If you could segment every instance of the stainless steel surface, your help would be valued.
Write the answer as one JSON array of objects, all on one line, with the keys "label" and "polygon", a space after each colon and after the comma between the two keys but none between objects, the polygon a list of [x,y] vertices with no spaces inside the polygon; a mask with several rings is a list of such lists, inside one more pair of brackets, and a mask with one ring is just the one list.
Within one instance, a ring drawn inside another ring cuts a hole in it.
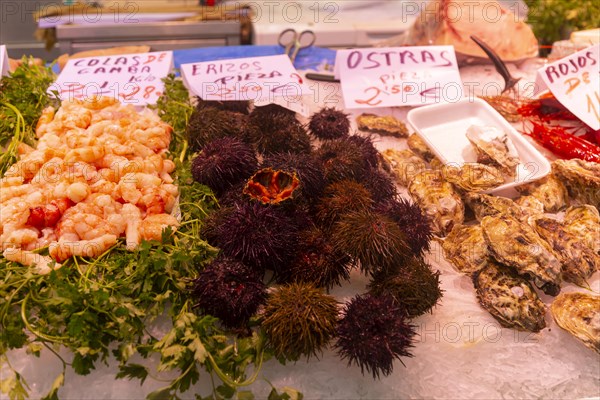
[{"label": "stainless steel surface", "polygon": [[120,46],[145,44],[150,45],[152,50],[168,50],[197,47],[239,45],[240,41],[240,23],[236,21],[171,21],[169,22],[159,22],[113,25],[63,25],[56,27],[57,33],[57,38],[61,48],[61,52],[71,53],[83,50]]},{"label": "stainless steel surface", "polygon": [[42,10],[46,7],[51,7],[57,4],[58,0],[0,0],[0,44],[5,44],[10,57],[15,58],[19,58],[24,55],[32,55],[49,61],[54,59],[60,54],[60,50],[56,47],[50,51],[45,49],[45,43],[36,39],[34,35],[37,28],[37,24],[33,19],[33,14],[38,11]]}]

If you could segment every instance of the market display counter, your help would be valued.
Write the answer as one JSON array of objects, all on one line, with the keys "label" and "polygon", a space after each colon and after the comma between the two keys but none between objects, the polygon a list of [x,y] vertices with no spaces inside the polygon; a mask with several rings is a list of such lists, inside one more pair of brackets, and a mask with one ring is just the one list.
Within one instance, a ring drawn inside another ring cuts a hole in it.
[{"label": "market display counter", "polygon": [[[375,380],[368,374],[363,375],[357,366],[348,366],[330,349],[320,357],[282,365],[273,359],[265,364],[256,383],[250,387],[258,398],[266,398],[273,385],[278,388],[289,386],[301,391],[306,399],[390,399],[413,398],[464,399],[592,398],[600,395],[600,355],[591,350],[556,325],[548,311],[546,317],[547,327],[537,334],[504,328],[486,311],[480,307],[470,278],[460,273],[444,259],[439,243],[434,241],[426,260],[441,273],[442,301],[430,313],[413,320],[417,334],[412,352],[414,357],[396,361],[392,375]],[[59,395],[63,399],[139,399],[164,385],[149,377],[142,386],[126,380],[115,380],[117,362],[110,359],[108,367],[101,364],[88,376],[78,376],[69,370]],[[60,372],[61,365],[49,351],[43,351],[39,359],[26,355],[24,350],[9,352],[12,365],[23,374],[31,386],[32,398],[37,398],[46,393],[56,375]],[[187,62],[257,55],[281,54],[283,50],[276,45],[232,48],[179,50],[175,52],[176,66]],[[323,106],[344,108],[339,84],[309,81],[312,93],[304,99],[313,114]],[[489,83],[498,83],[502,80],[490,65],[464,67],[461,72],[462,82],[479,82],[478,89]],[[297,59],[296,66],[300,69],[322,69],[326,65],[332,65],[334,51],[314,48]],[[358,293],[364,293],[368,278],[354,270],[350,282],[330,291],[340,302],[345,302]],[[523,78],[522,86],[532,81],[538,62],[533,60],[519,66],[510,66],[515,75]],[[406,148],[406,140],[375,135],[375,145],[380,150]],[[212,390],[209,374],[204,374],[196,386],[180,397],[192,399],[195,393],[205,395]],[[377,114],[390,115],[406,122],[407,106],[390,109],[378,109]],[[596,272],[589,281],[591,290],[600,293],[600,272]],[[167,330],[164,320],[149,329],[158,336]],[[567,284],[563,286],[563,292],[582,291],[577,286]],[[352,132],[357,130],[355,119],[361,110],[351,112]],[[548,306],[554,298],[541,294],[542,301]],[[156,360],[136,360],[149,366],[155,365]],[[61,352],[68,360],[70,355]]]}]

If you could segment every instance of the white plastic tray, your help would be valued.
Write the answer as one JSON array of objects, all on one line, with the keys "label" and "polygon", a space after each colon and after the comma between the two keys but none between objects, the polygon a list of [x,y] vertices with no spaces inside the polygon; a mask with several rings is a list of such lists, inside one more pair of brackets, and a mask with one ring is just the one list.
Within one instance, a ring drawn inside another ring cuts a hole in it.
[{"label": "white plastic tray", "polygon": [[410,110],[407,117],[408,121],[444,164],[448,163],[459,164],[470,162],[476,162],[476,154],[466,135],[467,130],[471,125],[488,126],[494,126],[506,132],[516,147],[520,162],[517,168],[517,173],[514,181],[506,183],[486,192],[498,194],[519,185],[542,178],[550,172],[551,166],[548,160],[530,143],[505,119],[485,101],[478,98],[466,98],[454,103],[448,103],[429,105]]}]

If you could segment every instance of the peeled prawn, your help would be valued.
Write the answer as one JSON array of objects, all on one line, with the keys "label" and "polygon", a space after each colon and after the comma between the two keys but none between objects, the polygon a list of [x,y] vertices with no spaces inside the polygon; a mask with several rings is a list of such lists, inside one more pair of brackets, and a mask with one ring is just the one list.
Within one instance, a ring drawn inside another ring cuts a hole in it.
[{"label": "peeled prawn", "polygon": [[133,251],[137,248],[140,243],[140,234],[139,230],[141,222],[141,212],[138,207],[132,204],[128,203],[123,205],[121,215],[125,218],[127,225],[125,232],[126,236],[126,246],[127,250]]},{"label": "peeled prawn", "polygon": [[147,240],[152,240],[161,241],[162,235],[163,230],[170,226],[174,232],[179,225],[179,223],[176,218],[171,215],[167,214],[154,214],[146,217],[141,223],[140,228],[140,232],[142,239]]},{"label": "peeled prawn", "polygon": [[49,257],[28,251],[14,248],[7,248],[2,254],[7,260],[19,263],[26,266],[33,267],[33,271],[38,274],[44,275],[49,273],[53,270],[59,269],[62,265],[56,262]]},{"label": "peeled prawn", "polygon": [[58,242],[54,242],[49,245],[49,253],[52,258],[58,262],[62,262],[71,257],[76,256],[94,258],[99,256],[117,243],[117,235],[105,234],[92,240],[68,241],[60,239]]}]

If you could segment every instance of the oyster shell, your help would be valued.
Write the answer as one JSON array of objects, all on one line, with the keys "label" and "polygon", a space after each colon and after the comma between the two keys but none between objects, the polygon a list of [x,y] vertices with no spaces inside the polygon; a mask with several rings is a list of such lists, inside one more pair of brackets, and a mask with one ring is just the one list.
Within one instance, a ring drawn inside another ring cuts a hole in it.
[{"label": "oyster shell", "polygon": [[526,222],[530,216],[538,214],[538,209],[526,207],[521,207],[511,199],[503,197],[471,192],[465,195],[465,200],[467,204],[473,211],[477,220],[481,221],[485,217],[491,215],[498,215],[517,218],[519,221]]},{"label": "oyster shell", "polygon": [[434,171],[428,170],[415,175],[408,188],[409,193],[413,199],[421,208],[425,213],[429,219],[431,224],[433,233],[442,236],[447,235],[452,229],[456,225],[462,224],[464,220],[464,205],[460,197],[450,183],[444,180],[441,171]]},{"label": "oyster shell", "polygon": [[593,204],[596,208],[600,208],[600,164],[577,159],[570,160],[557,160],[552,163],[552,171],[565,186],[571,198],[577,204]]},{"label": "oyster shell", "polygon": [[564,219],[564,226],[566,230],[576,236],[597,254],[600,254],[600,213],[596,207],[588,205],[587,205],[569,207],[565,212]]},{"label": "oyster shell", "polygon": [[560,180],[553,174],[549,174],[549,175],[537,181],[517,186],[516,189],[519,193],[532,196],[536,198],[543,203],[545,212],[555,213],[562,209],[568,205],[568,194],[567,190]]},{"label": "oyster shell", "polygon": [[504,216],[486,216],[480,222],[483,229],[483,235],[487,243],[492,256],[499,262],[515,268],[519,274],[531,277],[535,285],[547,294],[555,296],[560,292],[561,274],[561,264],[552,250],[537,234],[532,227],[513,218]]},{"label": "oyster shell", "polygon": [[533,224],[534,228],[538,234],[552,246],[558,259],[561,261],[563,277],[566,281],[572,282],[581,286],[585,285],[587,280],[598,267],[600,264],[600,257],[581,240],[581,238],[568,232],[564,229],[563,224],[555,219],[546,217],[536,218]]},{"label": "oyster shell", "polygon": [[524,212],[528,215],[540,215],[544,213],[544,204],[537,198],[533,196],[522,196],[515,200],[515,204],[522,208]]},{"label": "oyster shell", "polygon": [[379,115],[365,113],[360,115],[356,118],[357,124],[359,130],[371,132],[389,136],[402,137],[408,137],[408,131],[406,125],[401,121],[391,116],[377,116]]},{"label": "oyster shell", "polygon": [[545,314],[545,306],[529,282],[515,273],[509,268],[491,261],[486,267],[474,274],[473,280],[479,302],[502,326],[526,331],[537,332],[546,327]]},{"label": "oyster shell", "polygon": [[446,180],[456,185],[462,189],[468,191],[485,191],[499,186],[504,183],[504,179],[499,170],[493,167],[479,163],[466,163],[461,166],[453,164],[445,164],[442,171]]},{"label": "oyster shell", "polygon": [[469,275],[485,267],[489,261],[489,253],[486,242],[484,238],[481,226],[477,225],[456,225],[444,240],[442,244],[442,248],[446,259],[455,266],[458,271]]},{"label": "oyster shell", "polygon": [[424,159],[429,162],[436,157],[425,141],[417,134],[411,134],[407,140],[407,144],[410,150],[411,150],[418,155]]},{"label": "oyster shell", "polygon": [[467,129],[466,136],[473,146],[477,154],[477,162],[484,164],[488,164],[497,167],[501,172],[509,177],[514,178],[516,174],[516,170],[519,163],[518,153],[514,145],[506,133],[494,127],[485,127],[473,125]]},{"label": "oyster shell", "polygon": [[406,187],[415,175],[427,169],[426,162],[420,157],[410,150],[397,150],[389,149],[382,152],[383,157],[388,163],[395,177],[399,184]]},{"label": "oyster shell", "polygon": [[563,329],[567,331],[583,342],[588,347],[600,353],[600,296],[595,296],[590,294],[577,292],[575,293],[564,293],[558,296],[551,305],[551,312],[557,324]]}]

